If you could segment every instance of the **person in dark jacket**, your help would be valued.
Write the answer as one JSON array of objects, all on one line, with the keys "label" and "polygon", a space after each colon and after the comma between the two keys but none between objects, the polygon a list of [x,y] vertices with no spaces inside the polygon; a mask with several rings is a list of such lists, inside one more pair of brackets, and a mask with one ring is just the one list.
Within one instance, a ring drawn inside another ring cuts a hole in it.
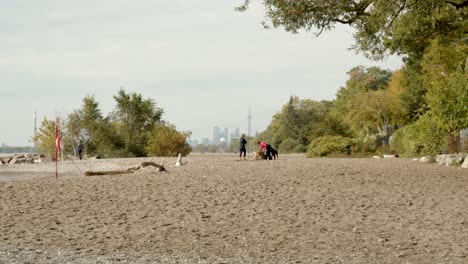
[{"label": "person in dark jacket", "polygon": [[83,143],[82,145],[81,141],[77,147],[78,156],[81,161],[83,157],[83,152],[84,148]]},{"label": "person in dark jacket", "polygon": [[240,149],[239,160],[242,160],[242,155],[243,153],[243,158],[245,161],[246,157],[246,146],[247,142],[245,138],[245,134],[242,134],[240,138]]}]

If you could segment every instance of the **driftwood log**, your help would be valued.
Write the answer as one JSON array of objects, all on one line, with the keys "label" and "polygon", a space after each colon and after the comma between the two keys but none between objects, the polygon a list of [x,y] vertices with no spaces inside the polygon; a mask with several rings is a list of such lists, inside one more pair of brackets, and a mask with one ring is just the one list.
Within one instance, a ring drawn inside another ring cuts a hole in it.
[{"label": "driftwood log", "polygon": [[121,170],[101,171],[87,171],[85,172],[85,176],[96,176],[109,175],[130,174],[139,169],[150,166],[156,167],[159,171],[167,171],[164,166],[165,162],[163,161],[162,160],[160,164],[153,162],[145,161],[147,162],[142,162],[141,165],[135,167],[131,167],[125,170]]}]

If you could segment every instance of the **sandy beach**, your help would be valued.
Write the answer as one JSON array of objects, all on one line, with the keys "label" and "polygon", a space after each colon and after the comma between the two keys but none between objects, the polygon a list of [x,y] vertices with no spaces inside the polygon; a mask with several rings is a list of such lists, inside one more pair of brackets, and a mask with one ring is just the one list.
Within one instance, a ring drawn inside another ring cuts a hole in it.
[{"label": "sandy beach", "polygon": [[59,163],[59,178],[54,177],[54,163],[0,166],[0,263],[468,263],[468,170],[431,164],[424,164],[405,159],[308,159],[301,155],[281,155],[278,161],[238,161],[234,154],[190,154],[185,166],[175,167],[176,158],[164,158],[168,172],[159,172],[147,167],[132,174],[84,177],[85,170],[117,170],[137,165],[144,161],[160,162],[161,158],[67,161]]}]

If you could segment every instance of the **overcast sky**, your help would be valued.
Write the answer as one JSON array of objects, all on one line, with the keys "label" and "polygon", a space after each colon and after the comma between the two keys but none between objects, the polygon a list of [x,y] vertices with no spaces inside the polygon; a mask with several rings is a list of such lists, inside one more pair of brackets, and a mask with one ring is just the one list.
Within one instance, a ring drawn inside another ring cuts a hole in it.
[{"label": "overcast sky", "polygon": [[213,125],[231,130],[239,126],[242,133],[247,131],[248,106],[252,109],[252,132],[264,130],[291,95],[314,100],[332,100],[340,86],[345,86],[348,70],[358,65],[373,66],[394,70],[401,66],[400,58],[392,57],[380,62],[370,61],[348,49],[353,42],[351,29],[343,26],[317,37],[310,33],[293,35],[280,29],[265,30],[260,23],[264,20],[264,10],[258,3],[245,13],[234,12],[234,7],[241,4],[242,0],[92,0],[70,1],[48,0],[35,1],[17,0],[0,0],[0,143],[15,146],[31,145],[30,140],[33,134],[33,112],[37,112],[39,126],[42,118],[66,117],[70,112],[81,107],[83,98],[88,95],[94,95],[103,113],[108,114],[115,107],[113,97],[122,86],[128,92],[139,92],[146,98],[152,98],[165,112],[163,119],[175,124],[179,130],[192,130],[192,139],[211,138]]}]

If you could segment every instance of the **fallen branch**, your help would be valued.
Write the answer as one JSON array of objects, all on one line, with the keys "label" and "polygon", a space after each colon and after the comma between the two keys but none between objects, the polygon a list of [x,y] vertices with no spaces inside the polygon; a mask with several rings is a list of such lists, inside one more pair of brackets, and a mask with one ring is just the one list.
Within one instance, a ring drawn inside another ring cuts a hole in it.
[{"label": "fallen branch", "polygon": [[154,162],[146,161],[147,162],[142,162],[141,165],[135,167],[131,167],[125,170],[121,170],[103,171],[87,171],[85,172],[85,176],[96,176],[109,175],[130,174],[139,169],[150,166],[156,167],[159,171],[167,171],[164,166],[165,163],[163,159],[160,164],[158,164]]}]

